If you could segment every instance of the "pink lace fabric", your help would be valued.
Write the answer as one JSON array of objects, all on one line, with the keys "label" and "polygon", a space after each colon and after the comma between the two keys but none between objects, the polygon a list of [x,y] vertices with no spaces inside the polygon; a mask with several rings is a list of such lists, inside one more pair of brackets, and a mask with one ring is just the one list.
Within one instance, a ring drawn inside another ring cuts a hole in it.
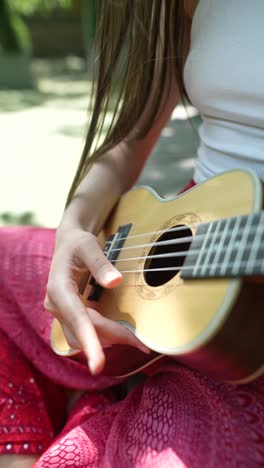
[{"label": "pink lace fabric", "polygon": [[216,383],[184,367],[174,366],[150,378],[143,384],[133,390],[123,401],[111,402],[99,395],[92,396],[87,393],[82,397],[73,410],[63,431],[57,439],[38,461],[34,468],[82,467],[119,468],[161,468],[190,467],[194,468],[237,467],[264,467],[264,411],[263,386],[260,382],[239,388]]},{"label": "pink lace fabric", "polygon": [[[111,388],[117,381],[102,376],[93,378],[85,366],[54,354],[49,345],[51,317],[42,309],[46,284],[54,243],[54,231],[44,228],[3,228],[0,232],[0,330],[17,349],[19,357],[30,362],[33,370],[55,385],[85,390],[84,394],[73,407],[61,432],[55,434],[48,448],[37,453],[41,455],[34,468],[48,467],[59,468],[65,467],[122,468],[138,467],[142,468],[203,467],[264,467],[264,378],[243,386],[231,386],[214,381],[181,365],[166,363],[157,372],[135,388],[123,400],[118,400]],[[13,444],[10,437],[8,444]]]},{"label": "pink lace fabric", "polygon": [[100,377],[95,380],[90,374],[86,366],[55,354],[51,348],[49,341],[52,316],[44,310],[43,305],[51,260],[53,252],[55,231],[51,229],[46,229],[31,227],[14,227],[10,228],[1,228],[0,233],[0,305],[1,309],[0,320],[0,328],[18,348],[29,361],[42,373],[60,385],[71,387],[73,382],[76,389],[84,390],[88,388],[92,390],[105,388],[112,384],[116,384],[116,380],[104,377]]}]

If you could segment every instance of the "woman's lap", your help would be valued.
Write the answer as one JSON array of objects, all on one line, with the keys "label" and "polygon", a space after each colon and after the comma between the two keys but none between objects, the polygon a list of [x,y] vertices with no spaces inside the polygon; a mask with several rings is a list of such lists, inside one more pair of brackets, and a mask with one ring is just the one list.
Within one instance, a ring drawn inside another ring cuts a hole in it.
[{"label": "woman's lap", "polygon": [[[0,238],[0,253],[2,260],[0,267],[0,279],[1,283],[0,300],[1,315],[4,319],[0,320],[0,352],[1,356],[0,385],[0,416],[1,420],[0,441],[0,453],[20,453],[40,453],[50,445],[36,464],[37,468],[49,466],[56,468],[64,466],[85,467],[172,467],[180,466],[209,467],[264,466],[264,398],[263,379],[245,386],[233,387],[215,382],[178,364],[170,365],[138,386],[121,401],[116,401],[112,390],[100,391],[107,386],[107,381],[92,380],[82,369],[72,368],[56,357],[46,370],[44,359],[41,368],[37,368],[36,354],[45,352],[49,363],[52,358],[45,343],[47,333],[46,322],[42,328],[43,313],[39,311],[53,247],[54,232],[39,229],[26,230],[22,228],[5,233]],[[75,404],[62,431],[54,442],[54,436],[62,423],[65,407],[64,395],[57,381],[63,385],[70,374],[80,379],[80,389],[87,378],[89,391]],[[30,348],[20,334],[33,342],[37,336],[33,353],[34,365],[30,362]],[[21,267],[22,258],[27,259]],[[55,419],[59,424],[54,427]],[[8,421],[8,437],[6,430]]]},{"label": "woman's lap", "polygon": [[74,460],[73,467],[118,467],[122,468],[143,467],[213,467],[255,467],[264,465],[263,440],[264,405],[263,382],[239,387],[233,387],[212,381],[182,366],[175,365],[150,378],[137,387],[122,401],[112,402],[99,396],[84,395],[75,406],[62,433],[36,464],[36,468],[58,467],[63,466],[62,460]]},{"label": "woman's lap", "polygon": [[54,438],[63,425],[64,419],[66,400],[63,390],[36,370],[4,332],[0,330],[0,419],[1,423],[0,430],[0,454],[40,454],[50,445]]}]

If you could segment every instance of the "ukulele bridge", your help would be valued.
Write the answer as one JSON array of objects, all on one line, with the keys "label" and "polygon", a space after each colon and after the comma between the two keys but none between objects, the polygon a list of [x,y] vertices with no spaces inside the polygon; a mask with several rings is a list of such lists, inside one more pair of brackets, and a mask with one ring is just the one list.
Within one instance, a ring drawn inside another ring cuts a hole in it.
[{"label": "ukulele bridge", "polygon": [[[108,260],[114,265],[115,265],[129,232],[132,226],[131,222],[130,224],[122,225],[120,226],[115,234],[110,235],[104,247],[103,251]],[[96,280],[91,276],[89,283],[92,287],[90,291],[87,299],[90,301],[98,301],[103,293],[104,288],[96,282]]]}]

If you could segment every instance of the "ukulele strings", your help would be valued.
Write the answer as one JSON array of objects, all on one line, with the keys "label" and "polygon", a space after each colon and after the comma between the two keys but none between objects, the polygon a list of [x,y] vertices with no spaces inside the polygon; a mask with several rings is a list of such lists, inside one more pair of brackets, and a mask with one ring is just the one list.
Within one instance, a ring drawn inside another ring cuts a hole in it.
[{"label": "ukulele strings", "polygon": [[[191,229],[192,228],[205,226],[210,224],[211,223],[215,223],[219,222],[226,221],[229,219],[237,220],[243,218],[243,214],[242,216],[236,217],[227,217],[219,219],[202,222],[194,223],[189,225],[185,225],[177,226],[173,228],[168,228],[160,230],[142,233],[141,234],[131,235],[123,237],[118,238],[118,240],[127,240],[136,238],[165,233],[169,231],[170,232],[175,232],[186,229]],[[264,217],[264,211],[263,211],[256,213],[252,213],[249,215],[244,215],[249,220],[257,215],[259,215],[260,219]]]},{"label": "ukulele strings", "polygon": [[190,228],[193,228],[205,225],[211,223],[209,222],[214,222],[219,220],[214,220],[216,221],[209,221],[205,223],[194,223],[189,225],[185,225],[177,226],[173,228],[168,228],[160,230],[148,232],[143,233],[134,235],[130,235],[126,237],[121,237],[117,239],[119,240],[128,240],[136,238],[165,233],[169,230],[170,232],[174,232]]},{"label": "ukulele strings", "polygon": [[[122,258],[115,260],[114,259],[115,264],[129,261],[146,260],[151,259],[179,257],[185,257],[189,251],[188,248],[187,250],[176,252],[160,254],[156,254],[143,256],[133,257]],[[247,246],[242,250],[244,251],[249,250],[257,252],[259,247],[255,247]],[[200,250],[198,249],[194,249],[190,252],[190,256],[191,255],[199,254]],[[218,247],[217,245],[215,248],[210,250],[210,255],[211,254],[217,253]],[[226,253],[229,247],[228,245],[226,248],[221,249],[221,253]],[[203,253],[207,253],[210,249],[205,249]],[[239,249],[239,247],[236,248]]]},{"label": "ukulele strings", "polygon": [[[253,270],[253,267],[263,266],[264,261],[255,259],[259,247],[244,246],[243,252],[249,249],[251,250],[250,257],[248,260],[244,261],[238,260],[233,261],[229,264],[223,263],[205,263],[198,267],[204,270],[207,268],[218,268],[232,266],[232,272],[237,270],[245,265],[247,270]],[[116,260],[115,265],[122,262],[130,261],[145,260],[159,258],[159,259],[171,257],[182,257],[186,256],[188,249],[185,251],[151,255],[136,257],[129,257]],[[141,269],[130,269],[118,270],[122,273],[126,274],[130,273],[153,272],[175,271],[175,272],[194,268],[197,265],[192,265],[177,267],[149,268]],[[187,237],[173,240],[133,246],[125,248],[125,249],[149,246],[187,243],[187,241],[192,241],[193,237]],[[250,233],[254,235],[254,241],[259,233],[263,236],[263,226],[258,225],[256,229],[252,229]],[[215,254],[219,246],[215,246],[215,248],[210,250],[210,255]],[[220,251],[225,255],[230,245],[228,245]],[[240,245],[234,245],[236,256],[239,251]],[[208,240],[216,235],[216,231],[207,237]],[[236,232],[236,236],[246,231],[244,229]],[[196,249],[191,252],[191,254],[196,254],[201,251]],[[210,247],[204,250],[205,255],[209,252]],[[206,235],[195,236],[202,239],[206,237]],[[221,236],[222,233],[217,233],[216,237]],[[237,239],[234,243],[235,244],[239,243]],[[117,251],[124,249],[119,249],[112,249]],[[233,231],[229,239],[231,239]]]},{"label": "ukulele strings", "polygon": [[[110,252],[118,252],[147,247],[151,247],[168,245],[183,244],[188,242],[191,243],[195,239],[204,240],[207,236],[207,240],[211,240],[215,235],[216,237],[215,241],[219,240],[223,234],[224,233],[215,231],[210,234],[207,233],[193,236],[189,236],[177,239],[173,239],[162,241],[153,242],[142,244],[136,244],[129,246],[117,248],[110,249]],[[263,234],[264,230],[264,226],[258,225],[256,229],[254,229],[254,225],[251,229],[251,234],[254,234],[255,239],[258,234]],[[240,235],[245,233],[245,228],[241,229],[242,230],[237,230],[236,235]],[[225,240],[231,240],[234,232],[234,228],[230,233],[230,238]],[[242,238],[234,240],[236,243],[244,240]],[[123,260],[129,260],[129,256],[128,258]],[[186,252],[189,250],[187,248]],[[167,232],[169,231],[164,231]]]},{"label": "ukulele strings", "polygon": [[[122,273],[131,273],[152,272],[174,271],[179,271],[193,269],[195,265],[191,265],[193,266],[171,267],[160,268],[148,269],[149,268],[144,269],[124,270],[118,270]],[[207,263],[209,264],[204,264],[199,267],[199,269],[215,268],[222,267],[223,267],[223,263],[211,263],[213,264]],[[249,267],[249,265],[248,261],[244,261],[240,262],[237,262],[237,265],[234,261],[229,264],[232,265],[232,269],[234,269],[239,266],[239,267],[244,266]],[[263,271],[264,269],[264,260],[256,260],[255,262],[250,265],[250,266],[254,267],[263,266]],[[225,267],[225,268],[229,266],[228,263]]]}]

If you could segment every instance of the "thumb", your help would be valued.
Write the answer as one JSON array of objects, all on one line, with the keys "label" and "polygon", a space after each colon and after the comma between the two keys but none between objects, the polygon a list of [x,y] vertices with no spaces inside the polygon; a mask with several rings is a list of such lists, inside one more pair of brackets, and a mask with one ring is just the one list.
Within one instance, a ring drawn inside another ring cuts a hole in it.
[{"label": "thumb", "polygon": [[102,286],[107,288],[111,288],[117,286],[122,280],[122,276],[120,272],[114,267],[106,257],[101,248],[98,242],[96,237],[89,233],[89,235],[86,244],[82,243],[79,247],[79,256],[84,262],[91,274],[98,283]]}]

